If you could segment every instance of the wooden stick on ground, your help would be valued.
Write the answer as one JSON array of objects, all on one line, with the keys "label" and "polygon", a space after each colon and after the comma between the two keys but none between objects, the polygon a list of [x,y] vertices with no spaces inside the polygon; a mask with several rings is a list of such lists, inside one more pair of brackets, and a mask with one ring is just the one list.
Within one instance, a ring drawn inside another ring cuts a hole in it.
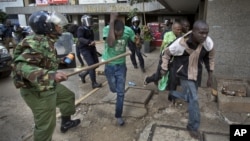
[{"label": "wooden stick on ground", "polygon": [[69,77],[76,74],[80,73],[80,72],[95,68],[101,65],[106,64],[112,61],[120,58],[131,54],[131,52],[129,51],[127,52],[114,57],[102,62],[94,64],[95,65],[88,66],[81,69],[72,73],[67,74],[68,78]]}]

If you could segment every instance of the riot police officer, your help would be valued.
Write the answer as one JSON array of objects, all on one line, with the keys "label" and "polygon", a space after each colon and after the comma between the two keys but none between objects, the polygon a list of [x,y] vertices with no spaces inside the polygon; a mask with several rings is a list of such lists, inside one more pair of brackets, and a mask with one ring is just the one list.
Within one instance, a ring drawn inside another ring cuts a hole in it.
[{"label": "riot police officer", "polygon": [[34,141],[52,141],[52,135],[56,125],[56,107],[60,108],[61,116],[61,132],[64,133],[69,129],[80,124],[80,119],[71,120],[71,115],[75,114],[75,96],[73,92],[59,82],[67,80],[67,75],[63,72],[58,71],[59,62],[60,62],[56,55],[56,51],[54,44],[63,31],[63,27],[68,24],[67,20],[61,13],[49,13],[45,11],[36,11],[29,18],[29,25],[35,34],[28,36],[17,45],[13,56],[13,78],[15,86],[20,89],[21,96],[32,111],[34,118],[35,125],[34,132]]},{"label": "riot police officer", "polygon": [[[128,42],[128,46],[131,52],[130,58],[133,65],[136,70],[138,68],[136,59],[135,54],[136,54],[139,60],[139,62],[141,69],[142,72],[145,72],[144,61],[143,56],[142,58],[142,53],[140,52],[141,48],[141,46],[136,46],[134,42],[130,41]],[[136,36],[140,37],[141,30],[139,26],[140,22],[139,18],[137,17],[139,16],[134,16],[132,19],[131,23],[132,23],[131,29],[133,30]]]},{"label": "riot police officer", "polygon": [[[95,64],[99,62],[96,48],[94,38],[94,33],[92,27],[92,17],[88,15],[84,15],[81,17],[81,21],[82,25],[78,28],[77,32],[78,44],[79,49],[86,62],[89,66]],[[88,73],[92,82],[92,89],[97,88],[102,86],[101,84],[96,82],[96,75],[95,70],[96,68],[84,72],[80,73],[79,76],[84,84],[86,82],[84,77],[86,77]]]}]

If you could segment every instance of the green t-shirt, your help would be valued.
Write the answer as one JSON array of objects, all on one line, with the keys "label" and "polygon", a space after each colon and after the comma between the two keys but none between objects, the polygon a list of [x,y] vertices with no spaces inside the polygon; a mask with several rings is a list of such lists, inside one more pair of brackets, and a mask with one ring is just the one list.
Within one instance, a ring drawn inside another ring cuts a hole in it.
[{"label": "green t-shirt", "polygon": [[164,35],[164,36],[160,50],[161,53],[162,51],[163,50],[172,42],[176,39],[176,37],[174,33],[172,32],[174,31],[168,31],[170,32],[166,32]]},{"label": "green t-shirt", "polygon": [[[120,39],[115,41],[115,43],[114,47],[109,47],[107,42],[105,41],[104,47],[104,52],[102,54],[102,59],[106,61],[107,60],[121,54],[125,53],[126,51],[127,44],[129,39],[132,41],[134,41],[135,35],[133,31],[130,27],[125,26],[123,35]],[[109,62],[109,64],[124,64],[126,61],[126,57],[122,57],[113,61]],[[108,37],[109,30],[109,26],[107,26],[103,28],[103,37]]]}]

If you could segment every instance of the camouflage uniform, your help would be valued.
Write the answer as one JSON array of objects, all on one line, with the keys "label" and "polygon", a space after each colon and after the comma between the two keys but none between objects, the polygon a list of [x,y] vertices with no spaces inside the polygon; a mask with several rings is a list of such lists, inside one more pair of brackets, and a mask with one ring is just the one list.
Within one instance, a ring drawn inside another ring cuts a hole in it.
[{"label": "camouflage uniform", "polygon": [[34,115],[35,126],[34,135],[34,141],[51,141],[52,136],[56,123],[56,106],[59,107],[62,116],[69,116],[75,113],[75,97],[74,93],[67,88],[61,84],[54,81],[54,77],[59,65],[60,61],[56,56],[56,51],[54,47],[55,40],[48,37],[44,35],[31,35],[26,38],[18,44],[16,48],[14,53],[13,70],[13,77],[15,86],[20,89],[21,95],[24,100],[31,109]]}]

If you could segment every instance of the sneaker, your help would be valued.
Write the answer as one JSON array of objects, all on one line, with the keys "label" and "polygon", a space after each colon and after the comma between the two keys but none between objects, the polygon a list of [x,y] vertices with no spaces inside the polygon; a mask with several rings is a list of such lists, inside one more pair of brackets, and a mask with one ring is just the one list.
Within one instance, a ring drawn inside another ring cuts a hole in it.
[{"label": "sneaker", "polygon": [[148,76],[145,76],[143,84],[144,84],[144,86],[148,85],[147,81],[146,81]]},{"label": "sneaker", "polygon": [[171,103],[172,101],[174,105],[175,103],[177,98],[174,96],[170,94],[168,95],[168,99]]},{"label": "sneaker", "polygon": [[192,138],[200,140],[201,138],[201,133],[200,135],[199,131],[191,130],[187,127],[187,129],[189,133]]},{"label": "sneaker", "polygon": [[75,119],[77,120],[70,120],[65,123],[66,124],[61,125],[61,132],[64,133],[66,132],[71,128],[75,127],[80,124],[81,120],[80,122],[80,119]]},{"label": "sneaker", "polygon": [[125,123],[123,119],[121,118],[117,118],[117,123],[121,126],[123,126]]}]

